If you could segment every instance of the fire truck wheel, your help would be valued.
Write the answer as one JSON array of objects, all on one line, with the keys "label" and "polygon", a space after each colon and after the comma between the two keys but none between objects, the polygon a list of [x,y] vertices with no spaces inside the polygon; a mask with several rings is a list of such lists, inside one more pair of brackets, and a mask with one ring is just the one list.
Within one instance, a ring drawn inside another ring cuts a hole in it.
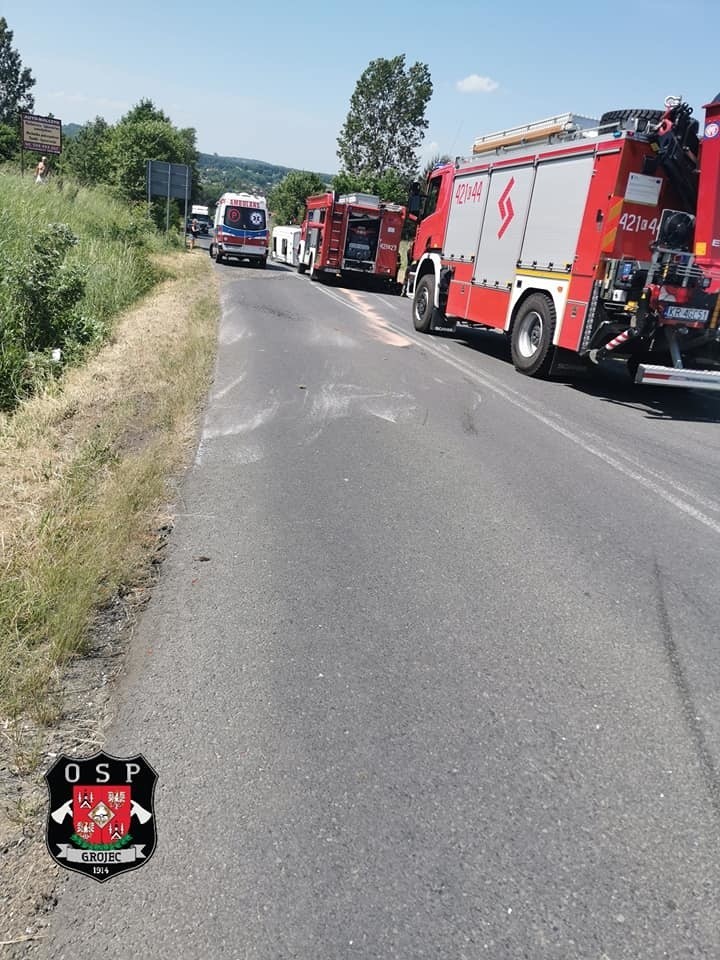
[{"label": "fire truck wheel", "polygon": [[434,276],[426,275],[421,278],[416,287],[413,305],[413,320],[415,329],[420,332],[425,333],[431,332],[436,324],[442,325],[443,319],[442,313],[434,306]]},{"label": "fire truck wheel", "polygon": [[523,302],[513,324],[511,338],[511,349],[512,359],[516,370],[530,376],[546,376],[551,364],[553,354],[552,343],[555,326],[555,313],[553,305],[547,297],[542,294],[533,294]]},{"label": "fire truck wheel", "polygon": [[297,270],[298,274],[303,274],[307,271],[307,266],[304,262],[300,261],[297,265]]}]

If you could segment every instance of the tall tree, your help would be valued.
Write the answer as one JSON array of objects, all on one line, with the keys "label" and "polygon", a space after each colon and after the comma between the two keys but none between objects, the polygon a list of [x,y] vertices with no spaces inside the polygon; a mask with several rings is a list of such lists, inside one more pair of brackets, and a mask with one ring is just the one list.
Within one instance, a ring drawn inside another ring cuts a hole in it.
[{"label": "tall tree", "polygon": [[197,160],[197,152],[195,148],[195,131],[190,129],[180,130],[174,126],[166,115],[148,100],[143,100],[127,114],[112,128],[108,143],[108,180],[126,200],[143,200],[146,196],[146,160],[159,160],[172,163],[184,163],[194,168]]},{"label": "tall tree", "polygon": [[17,125],[11,126],[4,124],[0,124],[0,161],[5,161],[11,159],[18,153],[20,146],[20,141],[18,127]]},{"label": "tall tree", "polygon": [[333,189],[341,194],[360,192],[378,196],[382,200],[402,204],[407,203],[411,177],[400,175],[397,170],[390,168],[380,175],[367,172],[351,174],[343,170],[333,178]]},{"label": "tall tree", "polygon": [[452,158],[446,154],[436,154],[429,159],[428,159],[423,168],[420,175],[420,184],[423,189],[430,175],[437,166],[450,162]]},{"label": "tall tree", "polygon": [[65,139],[62,161],[62,169],[73,176],[82,183],[89,184],[104,182],[109,180],[108,156],[110,137],[110,128],[105,120],[99,116],[82,126],[75,137]]},{"label": "tall tree", "polygon": [[371,61],[358,80],[350,102],[350,109],[338,138],[338,154],[343,170],[351,174],[382,176],[388,169],[394,169],[401,177],[410,177],[416,172],[418,164],[416,151],[422,142],[428,123],[425,114],[433,89],[429,69],[426,64],[417,62],[406,69],[404,54],[391,59],[379,58]]},{"label": "tall tree", "polygon": [[271,192],[268,199],[269,208],[272,213],[274,221],[279,224],[296,224],[301,223],[304,217],[305,203],[308,196],[323,192],[327,189],[327,185],[318,174],[305,171],[291,171],[283,179]]},{"label": "tall tree", "polygon": [[18,123],[18,111],[32,111],[34,107],[34,99],[30,91],[36,82],[29,68],[23,67],[20,55],[12,45],[14,33],[8,27],[5,17],[0,17],[0,123],[14,126]]}]

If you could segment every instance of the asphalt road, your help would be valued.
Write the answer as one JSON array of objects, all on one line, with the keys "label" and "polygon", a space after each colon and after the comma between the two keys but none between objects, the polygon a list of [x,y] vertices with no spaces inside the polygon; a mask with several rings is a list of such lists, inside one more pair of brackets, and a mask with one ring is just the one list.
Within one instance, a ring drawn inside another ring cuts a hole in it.
[{"label": "asphalt road", "polygon": [[108,750],[120,756],[142,752],[158,770],[158,850],[145,868],[102,884],[68,873],[45,950],[51,958],[146,957],[300,960],[635,959],[720,957],[720,649],[719,397],[629,386],[612,370],[584,384],[527,380],[514,372],[499,334],[428,338],[413,332],[408,300],[317,284],[284,268],[224,265],[218,365],[194,465],[187,476],[164,574],[135,637]]}]

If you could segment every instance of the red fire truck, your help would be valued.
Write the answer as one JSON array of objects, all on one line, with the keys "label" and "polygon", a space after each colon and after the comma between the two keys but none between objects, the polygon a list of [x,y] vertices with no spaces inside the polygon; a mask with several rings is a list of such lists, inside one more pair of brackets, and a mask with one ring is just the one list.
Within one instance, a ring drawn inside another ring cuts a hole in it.
[{"label": "red fire truck", "polygon": [[702,134],[689,106],[678,98],[667,98],[664,111],[627,110],[608,112],[597,122],[569,114],[478,139],[473,146],[473,158],[438,167],[431,173],[424,196],[416,184],[409,201],[410,214],[420,216],[406,291],[413,301],[414,326],[422,332],[455,327],[458,321],[503,330],[509,335],[513,362],[518,371],[535,377],[587,365],[609,355],[624,357],[635,382],[720,390],[720,95],[707,108]]},{"label": "red fire truck", "polygon": [[406,215],[406,207],[381,201],[378,197],[366,194],[357,194],[338,196],[332,192],[309,197],[306,202],[306,218],[302,225],[298,269],[301,274],[308,271],[313,279],[319,279],[323,274],[344,277],[363,275],[391,287],[396,285],[400,263],[399,246]]}]

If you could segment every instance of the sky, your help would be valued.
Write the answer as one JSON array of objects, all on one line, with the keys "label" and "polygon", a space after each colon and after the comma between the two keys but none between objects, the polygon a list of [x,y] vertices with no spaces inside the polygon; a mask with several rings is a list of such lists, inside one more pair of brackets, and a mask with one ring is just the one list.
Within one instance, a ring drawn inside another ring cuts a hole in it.
[{"label": "sky", "polygon": [[595,5],[579,0],[450,0],[408,3],[371,0],[332,3],[328,0],[212,3],[123,0],[117,3],[44,0],[5,0],[1,10],[14,34],[13,44],[35,77],[35,113],[51,113],[66,123],[83,123],[99,115],[113,123],[143,97],[151,99],[179,127],[195,127],[199,151],[255,159],[325,173],[337,171],[336,142],[357,80],[371,59],[405,54],[407,62],[427,62],[434,85],[421,160],[438,153],[467,157],[477,136],[569,112],[595,117],[608,110],[635,107],[660,109],[667,95],[682,95],[702,118],[702,107],[720,91],[720,70],[711,38],[720,34],[720,0],[603,0]]}]

